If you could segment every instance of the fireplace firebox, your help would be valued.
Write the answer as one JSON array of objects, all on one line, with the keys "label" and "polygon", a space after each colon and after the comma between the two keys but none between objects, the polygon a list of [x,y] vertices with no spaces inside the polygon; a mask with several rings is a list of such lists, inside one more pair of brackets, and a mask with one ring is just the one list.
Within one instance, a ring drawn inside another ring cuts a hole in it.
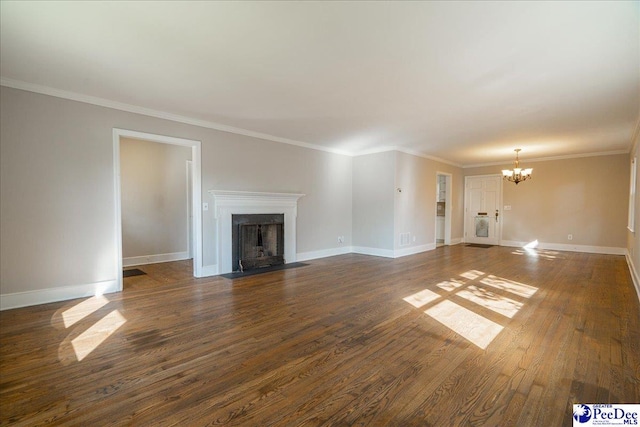
[{"label": "fireplace firebox", "polygon": [[284,214],[232,214],[232,263],[233,271],[245,271],[284,264]]}]

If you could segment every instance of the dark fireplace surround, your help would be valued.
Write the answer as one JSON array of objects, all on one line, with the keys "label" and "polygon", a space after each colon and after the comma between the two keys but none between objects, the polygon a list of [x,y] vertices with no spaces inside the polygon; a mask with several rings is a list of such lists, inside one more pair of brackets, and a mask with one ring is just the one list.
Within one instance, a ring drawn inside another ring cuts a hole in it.
[{"label": "dark fireplace surround", "polygon": [[232,271],[237,272],[246,271],[284,264],[284,214],[232,214]]}]

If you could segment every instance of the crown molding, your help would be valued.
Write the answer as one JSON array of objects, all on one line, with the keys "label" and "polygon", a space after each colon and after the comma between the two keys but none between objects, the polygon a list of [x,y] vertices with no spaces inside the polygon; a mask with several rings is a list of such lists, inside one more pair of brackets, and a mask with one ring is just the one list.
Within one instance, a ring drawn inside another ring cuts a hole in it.
[{"label": "crown molding", "polygon": [[395,150],[407,154],[416,156],[446,164],[456,167],[462,168],[462,165],[448,160],[447,160],[434,156],[429,155],[412,150],[400,147]]},{"label": "crown molding", "polygon": [[[549,161],[570,159],[590,157],[596,157],[614,155],[625,154],[629,154],[629,150],[616,150],[612,151],[580,154],[548,157],[536,158],[529,159],[529,158],[524,159],[526,163],[535,162]],[[504,161],[500,162],[495,162],[478,164],[468,165],[462,166],[463,169],[480,167],[491,166],[498,166],[508,164],[513,164],[513,161]],[[523,159],[520,158],[521,163]]]},{"label": "crown molding", "polygon": [[225,132],[276,142],[342,155],[353,156],[353,154],[345,151],[321,146],[314,144],[288,139],[240,128],[225,125],[209,121],[197,119],[171,113],[119,102],[107,99],[53,88],[46,86],[1,77],[0,80],[0,86],[12,88],[60,98],[142,115]]},{"label": "crown molding", "polygon": [[[111,100],[26,82],[7,78],[0,76],[0,86],[12,88],[84,103],[176,122],[270,141],[351,157],[392,151],[396,151],[446,164],[463,169],[488,166],[504,165],[511,162],[507,161],[465,165],[398,146],[388,146],[357,152],[352,152],[322,146],[310,143],[284,138],[204,120],[198,119]],[[640,130],[640,116],[632,133],[631,145],[629,150],[624,150],[540,158],[526,159],[527,162],[534,162],[622,154],[628,154],[634,149]]]},{"label": "crown molding", "polygon": [[314,144],[284,138],[240,128],[225,125],[209,121],[192,118],[171,113],[119,102],[103,98],[57,89],[51,87],[0,77],[0,86],[12,88],[50,96],[118,110],[176,122],[245,136],[307,148],[351,157],[390,151],[398,151],[458,167],[462,166],[446,160],[396,146],[391,146],[355,153],[321,146]]},{"label": "crown molding", "polygon": [[431,160],[457,167],[461,168],[463,166],[459,164],[437,157],[424,154],[420,152],[397,146],[386,146],[368,150],[364,150],[353,154],[353,156],[361,156],[380,153],[387,152],[395,151]]}]

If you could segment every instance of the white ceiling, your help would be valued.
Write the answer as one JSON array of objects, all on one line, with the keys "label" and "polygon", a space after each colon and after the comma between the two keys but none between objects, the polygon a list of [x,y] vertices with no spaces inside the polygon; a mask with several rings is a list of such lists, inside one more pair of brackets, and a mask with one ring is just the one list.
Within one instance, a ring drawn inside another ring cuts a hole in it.
[{"label": "white ceiling", "polygon": [[162,2],[0,2],[0,72],[4,86],[45,87],[177,115],[207,125],[276,140],[302,143],[354,154],[393,147],[467,166],[513,160],[513,149],[520,146],[522,159],[627,151],[640,113],[640,2]]}]

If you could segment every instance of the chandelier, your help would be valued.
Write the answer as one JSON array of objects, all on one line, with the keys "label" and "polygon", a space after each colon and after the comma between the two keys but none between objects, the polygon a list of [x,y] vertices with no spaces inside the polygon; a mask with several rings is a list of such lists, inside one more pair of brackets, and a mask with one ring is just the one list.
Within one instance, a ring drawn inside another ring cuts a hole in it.
[{"label": "chandelier", "polygon": [[513,182],[517,185],[519,182],[524,181],[530,178],[532,173],[532,168],[528,168],[524,169],[520,168],[519,164],[519,160],[518,153],[522,150],[518,148],[514,150],[516,154],[515,166],[513,170],[502,170],[503,178],[508,181]]}]

